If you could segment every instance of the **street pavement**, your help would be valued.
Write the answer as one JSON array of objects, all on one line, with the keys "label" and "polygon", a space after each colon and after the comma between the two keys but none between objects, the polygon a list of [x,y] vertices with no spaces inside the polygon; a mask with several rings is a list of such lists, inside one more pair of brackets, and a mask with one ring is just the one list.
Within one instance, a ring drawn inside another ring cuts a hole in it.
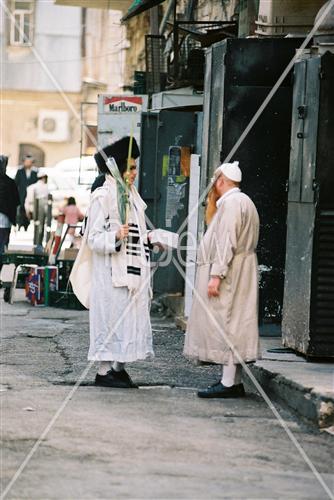
[{"label": "street pavement", "polygon": [[[323,499],[330,498],[268,407],[256,394],[249,392],[246,398],[238,400],[201,400],[196,397],[196,388],[206,386],[219,378],[219,368],[214,366],[195,366],[182,357],[183,333],[175,328],[173,320],[156,315],[152,317],[156,356],[153,361],[129,365],[129,373],[140,386],[140,390],[119,390],[94,387],[95,370],[93,366],[69,401],[6,497],[13,499],[105,499],[110,498],[147,499]],[[3,491],[43,431],[59,409],[87,364],[88,328],[88,312],[30,306],[19,293],[13,306],[0,302],[2,343],[1,372],[2,462],[1,486]],[[333,437],[301,422],[284,408],[279,408],[279,413],[333,493]]]}]

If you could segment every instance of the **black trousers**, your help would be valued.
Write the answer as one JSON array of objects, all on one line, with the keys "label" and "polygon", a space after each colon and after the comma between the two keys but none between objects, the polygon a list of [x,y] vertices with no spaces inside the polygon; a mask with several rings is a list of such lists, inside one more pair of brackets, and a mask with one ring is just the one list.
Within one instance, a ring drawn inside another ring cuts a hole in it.
[{"label": "black trousers", "polygon": [[9,241],[10,234],[11,228],[0,228],[0,272],[2,268],[2,256],[4,252],[6,246],[8,245]]},{"label": "black trousers", "polygon": [[26,212],[24,206],[19,206],[17,212],[17,222],[19,229],[23,226],[26,231],[28,227],[30,223],[30,222],[26,214]]}]

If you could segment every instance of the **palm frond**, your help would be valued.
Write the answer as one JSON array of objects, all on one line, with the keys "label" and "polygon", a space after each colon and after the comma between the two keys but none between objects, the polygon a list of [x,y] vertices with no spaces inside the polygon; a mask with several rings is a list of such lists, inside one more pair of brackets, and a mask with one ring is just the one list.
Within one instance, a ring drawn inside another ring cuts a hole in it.
[{"label": "palm frond", "polygon": [[127,214],[127,208],[129,201],[128,188],[120,173],[115,160],[113,157],[109,157],[106,162],[106,164],[112,176],[116,180],[117,186],[118,204],[118,208],[120,219],[122,224],[126,224]]}]

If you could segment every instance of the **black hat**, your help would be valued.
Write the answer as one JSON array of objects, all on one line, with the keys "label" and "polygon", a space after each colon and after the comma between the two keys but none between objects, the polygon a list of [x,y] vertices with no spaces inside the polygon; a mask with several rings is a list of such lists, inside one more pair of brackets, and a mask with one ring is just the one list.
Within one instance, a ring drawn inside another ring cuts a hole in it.
[{"label": "black hat", "polygon": [[8,163],[8,157],[4,155],[0,155],[0,173],[4,173],[6,172],[6,168]]},{"label": "black hat", "polygon": [[[126,165],[126,161],[128,157],[130,140],[130,136],[127,136],[110,145],[109,145],[102,149],[103,153],[108,157],[113,157],[115,160],[121,172],[123,169],[123,165]],[[101,152],[97,152],[94,156],[95,161],[101,173],[106,173],[109,171]],[[132,138],[131,158],[135,159],[140,156],[140,152],[135,138]]]},{"label": "black hat", "polygon": [[2,167],[7,167],[8,161],[8,157],[4,155],[0,155],[0,163]]}]

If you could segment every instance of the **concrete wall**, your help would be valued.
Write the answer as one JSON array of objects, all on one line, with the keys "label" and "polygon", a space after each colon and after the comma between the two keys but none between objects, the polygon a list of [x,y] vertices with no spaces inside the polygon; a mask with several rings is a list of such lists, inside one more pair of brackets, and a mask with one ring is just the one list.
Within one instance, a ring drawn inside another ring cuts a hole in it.
[{"label": "concrete wall", "polygon": [[[43,92],[12,91],[4,90],[2,93],[2,100],[1,105],[2,109],[1,124],[6,125],[1,127],[1,154],[10,155],[9,166],[17,166],[19,162],[19,144],[26,143],[35,145],[41,148],[45,154],[45,166],[52,166],[59,161],[63,159],[79,155],[80,147],[80,122],[72,115],[70,119],[70,136],[69,141],[60,143],[42,142],[38,142],[37,131],[37,122],[39,109],[53,109],[66,110],[68,109],[60,95],[52,92]],[[75,110],[79,113],[80,109],[81,94],[67,95]]]},{"label": "concrete wall", "polygon": [[125,85],[133,85],[134,70],[145,71],[145,35],[150,34],[150,17],[147,11],[129,20],[126,24],[126,36],[128,43],[128,49],[126,55],[126,63],[124,77]]},{"label": "concrete wall", "polygon": [[[122,12],[99,9],[87,9],[84,20],[81,7],[55,6],[52,0],[37,0],[35,4],[34,22],[35,26],[32,47],[9,46],[9,17],[2,15],[0,25],[2,94],[1,99],[2,110],[0,152],[10,156],[10,166],[18,166],[20,144],[31,144],[42,149],[45,154],[45,166],[51,166],[63,159],[79,155],[81,134],[80,119],[80,105],[82,101],[97,102],[97,93],[110,91],[119,93],[122,88],[125,62],[124,44],[126,44],[125,29],[120,23]],[[39,110],[67,110],[70,114],[70,136],[66,142],[38,142],[38,120]],[[95,125],[97,116],[97,106],[84,106],[84,123]],[[66,99],[74,106],[74,113],[68,105]],[[44,60],[41,65],[37,58],[36,53]],[[81,25],[85,20],[85,28]]]},{"label": "concrete wall", "polygon": [[109,92],[120,92],[123,86],[127,43],[126,36],[126,29],[120,22],[123,13],[120,11],[97,9],[87,9],[86,20],[85,49],[85,60],[83,70],[83,80],[90,79],[100,82],[106,86]]},{"label": "concrete wall", "polygon": [[[80,92],[81,85],[81,9],[76,7],[67,7],[55,6],[51,0],[36,0],[35,5],[33,47],[20,47],[8,45],[9,21],[8,16],[2,19],[1,34],[3,79],[2,84],[3,88],[9,89],[43,91],[53,91],[57,88],[53,78],[54,78],[64,92]],[[45,66],[38,61],[37,54],[42,59]],[[45,65],[53,77],[46,72]]]},{"label": "concrete wall", "polygon": [[[18,166],[20,144],[31,144],[42,149],[45,155],[45,166],[51,166],[65,158],[78,155],[80,151],[80,124],[74,117],[63,96],[73,104],[75,113],[80,113],[80,106],[82,81],[81,42],[81,8],[55,6],[51,0],[37,0],[35,4],[33,45],[25,47],[9,45],[9,15],[2,16],[0,37],[2,61],[1,128],[1,152],[10,156],[9,165]],[[65,110],[70,112],[70,132],[68,140],[63,142],[38,142],[38,120],[39,110]]]}]

